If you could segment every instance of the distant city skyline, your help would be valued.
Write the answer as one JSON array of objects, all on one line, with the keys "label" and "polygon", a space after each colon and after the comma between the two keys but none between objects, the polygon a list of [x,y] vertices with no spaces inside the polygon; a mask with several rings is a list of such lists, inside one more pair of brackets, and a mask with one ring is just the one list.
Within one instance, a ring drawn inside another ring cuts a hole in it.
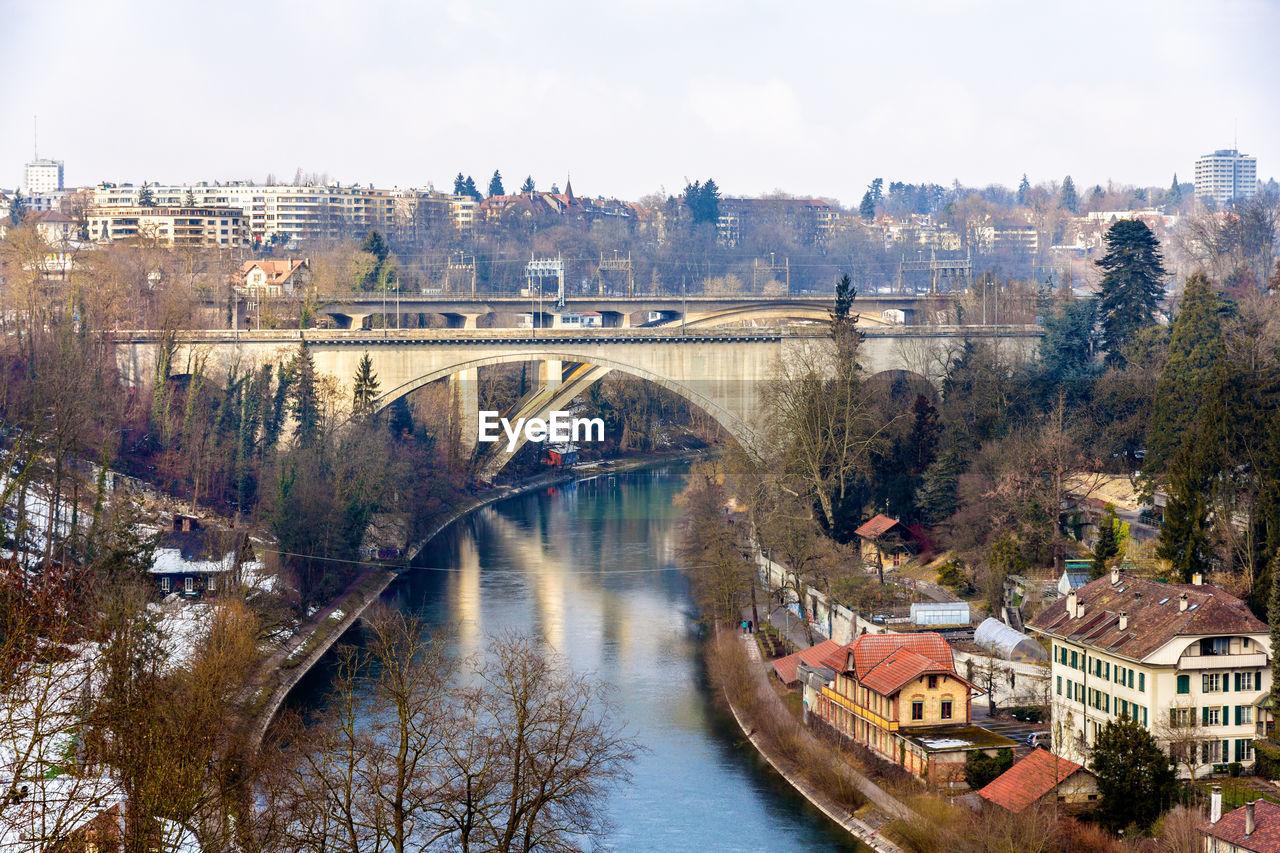
[{"label": "distant city skyline", "polygon": [[1003,1],[785,8],[764,2],[624,0],[609,4],[436,2],[228,1],[199,9],[151,0],[106,4],[53,0],[0,0],[7,63],[23,80],[0,91],[0,187],[17,188],[33,155],[32,116],[39,114],[39,157],[65,161],[68,187],[109,181],[185,183],[276,178],[289,183],[298,168],[346,183],[450,189],[457,171],[473,177],[482,189],[498,168],[511,192],[530,174],[543,190],[572,176],[575,192],[634,199],[712,176],[725,194],[751,196],[780,191],[856,205],[871,179],[1015,187],[1024,172],[1034,184],[1071,175],[1079,189],[1108,183],[1167,186],[1174,174],[1189,183],[1200,155],[1232,146],[1256,158],[1259,180],[1280,176],[1280,113],[1273,108],[1280,61],[1269,42],[1280,29],[1280,5],[1260,0],[1217,3],[1076,3],[1050,8]]}]

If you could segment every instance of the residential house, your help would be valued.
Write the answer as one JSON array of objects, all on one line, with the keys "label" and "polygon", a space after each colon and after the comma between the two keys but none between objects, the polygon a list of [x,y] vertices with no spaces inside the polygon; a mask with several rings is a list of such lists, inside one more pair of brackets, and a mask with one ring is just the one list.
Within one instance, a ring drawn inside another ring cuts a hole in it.
[{"label": "residential house", "polygon": [[1202,841],[1204,853],[1280,853],[1280,805],[1265,799],[1259,799],[1222,815],[1221,789],[1215,786],[1211,797],[1210,820],[1198,827]]},{"label": "residential house", "polygon": [[154,552],[150,572],[160,593],[166,596],[172,593],[191,599],[213,597],[236,587],[241,583],[245,541],[243,537],[214,529],[207,529],[191,516],[175,515],[171,530],[162,535]]},{"label": "residential house", "polygon": [[233,277],[233,285],[237,294],[251,298],[276,297],[291,295],[296,291],[304,289],[312,279],[308,259],[288,260],[254,260],[245,262]]},{"label": "residential house", "polygon": [[1105,724],[1123,714],[1149,728],[1179,762],[1183,775],[1201,776],[1225,770],[1230,762],[1253,765],[1256,706],[1265,699],[1270,688],[1268,626],[1256,618],[1238,598],[1197,580],[1192,584],[1168,584],[1131,576],[1115,568],[1107,575],[1069,592],[1064,599],[1040,612],[1027,626],[1051,652],[1053,752],[1081,763]]},{"label": "residential house", "polygon": [[910,560],[915,550],[913,538],[909,529],[898,520],[882,514],[878,514],[858,528],[855,533],[861,540],[861,553],[864,564],[881,567],[888,566],[898,567]]},{"label": "residential house", "polygon": [[863,635],[827,655],[820,663],[834,672],[834,678],[819,691],[816,713],[828,726],[885,759],[936,785],[960,785],[967,753],[976,749],[993,755],[1001,748],[1012,748],[1015,742],[971,724],[971,699],[984,691],[956,672],[950,646],[936,633]]},{"label": "residential house", "polygon": [[1030,753],[978,792],[983,799],[1010,812],[1019,813],[1036,803],[1061,805],[1068,810],[1085,810],[1098,800],[1098,780],[1094,774],[1080,765],[1057,756],[1044,749],[1033,749]]}]

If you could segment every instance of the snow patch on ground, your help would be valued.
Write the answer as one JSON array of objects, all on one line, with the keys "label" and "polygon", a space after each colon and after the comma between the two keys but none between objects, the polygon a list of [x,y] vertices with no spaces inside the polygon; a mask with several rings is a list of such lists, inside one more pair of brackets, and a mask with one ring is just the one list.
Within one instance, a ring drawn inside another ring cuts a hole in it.
[{"label": "snow patch on ground", "polygon": [[971,741],[963,739],[951,738],[921,738],[920,742],[927,747],[933,749],[949,749],[973,745]]},{"label": "snow patch on ground", "polygon": [[203,602],[185,603],[174,601],[163,606],[152,604],[147,606],[161,613],[159,624],[170,668],[184,667],[194,660],[197,650],[207,633],[212,615],[212,605]]}]

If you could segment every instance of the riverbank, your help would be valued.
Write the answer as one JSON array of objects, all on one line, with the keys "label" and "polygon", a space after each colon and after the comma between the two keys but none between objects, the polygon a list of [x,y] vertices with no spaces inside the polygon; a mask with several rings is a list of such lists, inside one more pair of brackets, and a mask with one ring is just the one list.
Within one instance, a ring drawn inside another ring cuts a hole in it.
[{"label": "riverbank", "polygon": [[919,819],[909,808],[844,762],[791,714],[773,688],[753,636],[724,631],[710,641],[707,653],[708,673],[714,687],[720,692],[737,724],[761,757],[808,802],[862,843],[878,853],[905,853],[904,849],[883,834],[884,828],[897,819]]},{"label": "riverbank", "polygon": [[[310,616],[279,649],[270,655],[247,681],[245,719],[248,724],[250,752],[257,752],[272,722],[292,690],[346,631],[356,623],[398,576],[395,570],[379,565],[367,565],[343,593]],[[446,528],[471,512],[498,501],[568,482],[665,465],[704,457],[711,452],[703,450],[669,454],[653,454],[572,470],[544,474],[516,485],[486,489],[462,502],[429,529],[428,533],[409,550],[407,560],[411,561],[425,545]]]}]

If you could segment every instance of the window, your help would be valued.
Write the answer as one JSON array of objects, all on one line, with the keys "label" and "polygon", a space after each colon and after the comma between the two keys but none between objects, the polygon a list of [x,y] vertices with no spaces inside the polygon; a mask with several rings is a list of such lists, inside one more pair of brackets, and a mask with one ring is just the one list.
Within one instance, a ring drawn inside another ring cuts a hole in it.
[{"label": "window", "polygon": [[928,689],[936,689],[937,685],[938,677],[933,675],[928,676]]},{"label": "window", "polygon": [[167,594],[172,590],[172,579],[166,576],[161,578],[160,584],[162,592]]},{"label": "window", "polygon": [[1229,638],[1225,637],[1214,637],[1212,638],[1205,638],[1200,640],[1200,654],[1205,656],[1224,655],[1229,654]]},{"label": "window", "polygon": [[1219,763],[1222,759],[1222,741],[1212,740],[1203,743],[1201,751],[1202,759],[1202,763],[1208,764]]},{"label": "window", "polygon": [[206,585],[206,590],[210,592],[216,591],[216,575],[211,575],[207,578]]},{"label": "window", "polygon": [[923,720],[923,701],[912,701],[911,712],[911,720]]},{"label": "window", "polygon": [[1252,706],[1248,705],[1239,705],[1235,707],[1235,715],[1234,724],[1238,726],[1241,725],[1249,725],[1253,723]]},{"label": "window", "polygon": [[952,700],[943,700],[941,704],[941,718],[945,720],[952,719]]},{"label": "window", "polygon": [[1056,691],[1057,695],[1062,696],[1062,677],[1057,675],[1056,682]]},{"label": "window", "polygon": [[1221,673],[1204,673],[1202,676],[1202,692],[1211,693],[1222,692],[1223,688],[1223,681]]},{"label": "window", "polygon": [[1072,651],[1070,655],[1071,659],[1070,666],[1074,669],[1078,669],[1078,659],[1076,651]]},{"label": "window", "polygon": [[[1138,690],[1141,692],[1145,692],[1145,673],[1139,672],[1138,675]],[[1179,685],[1179,692],[1186,692],[1181,689],[1181,678],[1180,676]],[[1132,687],[1132,680],[1130,685]]]},{"label": "window", "polygon": [[1191,709],[1187,708],[1170,708],[1170,725],[1173,727],[1188,727],[1191,723]]},{"label": "window", "polygon": [[1202,709],[1203,724],[1207,726],[1217,726],[1222,725],[1222,708],[1219,706],[1207,706]]},{"label": "window", "polygon": [[1255,679],[1255,673],[1252,671],[1238,672],[1234,674],[1235,683],[1233,688],[1237,691],[1249,691],[1261,688],[1260,680],[1260,673],[1257,674],[1259,677]]},{"label": "window", "polygon": [[1190,694],[1189,679],[1189,675],[1177,675],[1177,694]]},{"label": "window", "polygon": [[194,590],[194,578],[191,576],[186,576],[184,580],[185,592],[188,593],[192,593]]}]

